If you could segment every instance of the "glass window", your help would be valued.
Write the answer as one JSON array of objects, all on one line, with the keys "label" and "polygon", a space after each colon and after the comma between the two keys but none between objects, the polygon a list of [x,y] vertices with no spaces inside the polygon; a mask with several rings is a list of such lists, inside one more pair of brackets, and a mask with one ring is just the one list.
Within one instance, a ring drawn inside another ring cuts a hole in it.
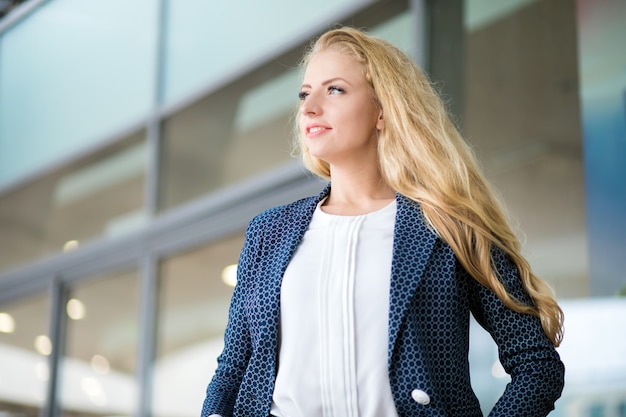
[{"label": "glass window", "polygon": [[166,53],[164,89],[164,99],[168,101],[179,99],[211,84],[220,83],[237,73],[241,73],[252,66],[264,61],[278,50],[286,48],[306,30],[336,22],[349,12],[371,2],[366,0],[318,0],[313,8],[290,0],[271,0],[260,2],[239,0],[217,3],[200,0],[176,0],[167,2],[167,29],[165,43]]},{"label": "glass window", "polygon": [[220,240],[211,245],[173,256],[163,261],[160,266],[160,291],[158,321],[156,360],[153,373],[154,386],[152,412],[155,417],[188,417],[196,416],[204,398],[206,387],[216,367],[216,359],[223,346],[223,335],[227,321],[228,309],[234,282],[229,280],[235,277],[235,268],[243,242],[243,233]]},{"label": "glass window", "polygon": [[64,250],[70,250],[82,242],[102,235],[111,236],[132,230],[143,224],[146,218],[144,207],[144,189],[146,166],[146,151],[144,133],[140,132],[96,154],[0,196],[0,270],[23,263],[28,260]]},{"label": "glass window", "polygon": [[48,334],[50,303],[48,295],[38,295],[15,301],[0,307],[0,415],[9,417],[14,416],[34,417],[39,416],[45,402],[49,377],[48,357],[52,352],[51,342]]},{"label": "glass window", "polygon": [[290,118],[297,103],[298,75],[296,70],[286,71],[276,62],[274,69],[279,68],[280,74],[265,80],[243,80],[203,99],[165,120],[163,127],[163,149],[160,197],[160,208],[166,209],[224,186],[230,185],[241,179],[290,161]]},{"label": "glass window", "polygon": [[138,275],[136,271],[100,276],[76,285],[70,291],[66,307],[67,327],[65,355],[61,362],[60,379],[60,403],[63,415],[75,417],[112,416],[133,416],[138,402],[138,392],[136,382],[137,355],[139,331],[138,315],[139,309]]},{"label": "glass window", "polygon": [[[294,160],[291,156],[292,126],[293,116],[298,104],[297,94],[299,90],[301,75],[295,67],[303,49],[297,49],[231,84],[164,120],[162,135],[163,154],[160,187],[160,208],[164,210],[217,189],[237,182]],[[372,28],[372,33],[385,38],[409,53],[415,50],[414,25],[411,13],[405,9]]]},{"label": "glass window", "polygon": [[622,0],[582,1],[577,1],[581,108],[584,137],[587,223],[591,288],[592,295],[626,295],[626,256],[626,223],[624,215],[626,210],[626,55],[623,51],[626,37],[626,2]]},{"label": "glass window", "polygon": [[157,21],[157,2],[150,0],[110,0],[106,1],[57,0],[45,2],[33,13],[3,34],[0,41],[0,187],[66,158],[70,154],[91,148],[99,141],[146,116],[153,104]]},{"label": "glass window", "polygon": [[554,286],[559,298],[587,296],[588,292],[588,264],[578,78],[575,2],[513,1],[495,5],[486,0],[466,0],[463,39],[465,61],[463,66],[464,90],[462,125],[464,133],[475,149],[489,176],[501,193],[512,218],[524,235],[524,252],[536,272]]}]

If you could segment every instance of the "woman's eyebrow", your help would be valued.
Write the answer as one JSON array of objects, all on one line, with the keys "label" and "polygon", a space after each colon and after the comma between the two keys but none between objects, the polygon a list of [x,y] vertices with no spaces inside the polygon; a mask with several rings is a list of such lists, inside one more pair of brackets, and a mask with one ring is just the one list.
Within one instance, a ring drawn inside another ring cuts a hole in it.
[{"label": "woman's eyebrow", "polygon": [[[335,77],[330,79],[329,79],[322,82],[321,85],[324,86],[332,83],[336,81],[342,81],[350,85],[352,85],[350,82],[345,79],[341,77]],[[311,85],[309,84],[304,84],[300,87],[303,88],[311,88]]]}]

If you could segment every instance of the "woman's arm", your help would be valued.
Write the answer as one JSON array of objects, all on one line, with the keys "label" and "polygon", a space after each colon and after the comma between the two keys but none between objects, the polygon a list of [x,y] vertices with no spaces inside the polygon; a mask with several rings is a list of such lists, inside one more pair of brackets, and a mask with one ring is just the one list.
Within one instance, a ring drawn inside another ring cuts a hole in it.
[{"label": "woman's arm", "polygon": [[[477,320],[491,335],[498,347],[500,363],[511,377],[511,381],[489,415],[491,417],[504,416],[546,416],[554,407],[555,401],[560,397],[564,383],[564,366],[551,342],[543,331],[539,318],[531,315],[516,312],[506,307],[491,290],[472,280],[475,288],[471,302],[472,312]],[[509,294],[525,304],[531,305],[532,301],[523,287],[516,267],[500,249],[493,249],[492,262]]]},{"label": "woman's arm", "polygon": [[237,283],[231,301],[228,322],[224,337],[224,348],[217,360],[218,366],[212,379],[207,388],[201,416],[205,417],[217,414],[224,417],[232,416],[236,398],[252,351],[252,347],[245,308],[246,289],[254,275],[256,259],[260,245],[260,229],[253,220],[247,229],[245,240],[238,263],[237,274]]}]

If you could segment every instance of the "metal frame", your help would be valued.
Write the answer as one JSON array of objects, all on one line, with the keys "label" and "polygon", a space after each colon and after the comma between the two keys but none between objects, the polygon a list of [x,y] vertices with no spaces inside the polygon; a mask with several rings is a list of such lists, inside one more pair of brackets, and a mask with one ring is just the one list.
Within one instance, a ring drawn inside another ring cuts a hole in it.
[{"label": "metal frame", "polygon": [[33,12],[36,8],[51,0],[31,0],[21,4],[14,9],[5,16],[0,22],[0,35],[16,24],[23,20],[26,16]]},{"label": "metal frame", "polygon": [[428,39],[427,45],[429,49],[426,56],[427,60],[425,68],[433,81],[446,80],[441,85],[440,91],[446,99],[448,110],[458,128],[462,132],[462,127],[459,118],[463,116],[464,90],[464,49],[465,36],[463,24],[463,16],[464,0],[456,0],[441,1],[433,0],[425,0],[426,27]]},{"label": "metal frame", "polygon": [[[104,138],[91,149],[70,156],[60,163],[44,168],[37,176],[119,141],[121,137],[145,128],[149,154],[146,189],[144,196],[146,209],[151,220],[147,226],[135,233],[112,239],[99,239],[83,244],[78,250],[41,259],[0,275],[0,304],[16,300],[31,294],[49,291],[51,298],[49,331],[54,351],[50,358],[50,381],[42,417],[59,417],[58,398],[60,361],[63,356],[66,324],[64,309],[69,287],[99,274],[127,268],[137,268],[140,276],[140,316],[141,332],[139,340],[136,377],[138,383],[137,416],[149,416],[151,407],[150,386],[156,336],[158,283],[158,261],[162,258],[243,230],[250,219],[264,208],[317,193],[325,183],[309,175],[298,162],[291,163],[231,187],[227,187],[156,216],[158,205],[158,175],[160,171],[161,125],[163,119],[230,82],[269,62],[326,29],[324,25],[311,28],[276,48],[276,55],[233,72],[227,80],[219,80],[188,97],[165,106],[161,106],[164,62],[164,20],[166,0],[157,0],[159,20],[153,104],[153,109],[146,119],[126,127],[116,135]],[[413,58],[424,68],[427,62],[427,17],[426,0],[409,0],[405,3],[414,16],[416,45]],[[10,20],[0,23],[0,35],[48,0],[30,0],[19,13],[13,12]],[[397,8],[397,3],[387,0],[365,0],[355,6],[349,7],[342,14],[344,21],[375,4],[392,5]],[[0,195],[22,184],[22,180],[0,188]]]},{"label": "metal frame", "polygon": [[413,53],[413,58],[420,68],[426,70],[429,66],[430,48],[429,50],[428,34],[430,31],[427,6],[426,4],[427,0],[410,0],[410,7],[413,13],[414,23],[414,31],[413,35],[416,40],[416,47]]},{"label": "metal frame", "polygon": [[41,417],[55,417],[61,414],[58,398],[60,380],[59,375],[59,371],[61,364],[61,357],[65,354],[66,325],[67,321],[64,312],[64,308],[67,302],[68,296],[67,287],[60,280],[58,276],[50,283],[51,306],[50,307],[50,336],[52,347],[52,353],[49,357],[49,382],[47,389],[46,401],[41,413]]},{"label": "metal frame", "polygon": [[145,205],[149,220],[152,220],[157,213],[159,200],[159,191],[158,189],[161,160],[161,117],[158,116],[163,94],[163,80],[165,60],[165,45],[164,47],[166,16],[166,0],[158,0],[157,11],[157,34],[154,69],[155,68],[153,92],[153,110],[147,124],[147,136],[148,160],[145,195],[144,199]]},{"label": "metal frame", "polygon": [[154,360],[156,351],[156,331],[158,320],[157,316],[158,310],[158,280],[157,278],[158,270],[157,266],[158,258],[153,255],[149,254],[143,257],[141,268],[140,297],[141,301],[140,332],[139,338],[137,375],[136,376],[138,385],[137,416],[147,416],[151,414],[152,392],[152,372],[153,368],[152,364]]}]

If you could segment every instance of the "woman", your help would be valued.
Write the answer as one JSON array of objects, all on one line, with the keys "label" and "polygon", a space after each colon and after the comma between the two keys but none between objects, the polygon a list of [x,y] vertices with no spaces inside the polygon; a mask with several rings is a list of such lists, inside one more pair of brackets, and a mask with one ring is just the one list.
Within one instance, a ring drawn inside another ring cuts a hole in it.
[{"label": "woman", "polygon": [[305,167],[331,182],[320,195],[266,211],[249,224],[238,267],[238,283],[232,299],[224,347],[204,402],[203,415],[300,417],[307,416],[482,416],[470,383],[468,358],[470,311],[498,344],[500,361],[512,379],[490,416],[546,416],[562,391],[564,368],[554,347],[561,342],[563,314],[545,284],[531,272],[528,264],[520,254],[520,246],[479,169],[473,155],[449,119],[439,98],[426,78],[408,57],[387,43],[350,28],[340,28],[321,35],[303,60],[304,74],[298,118],[298,141]]}]

